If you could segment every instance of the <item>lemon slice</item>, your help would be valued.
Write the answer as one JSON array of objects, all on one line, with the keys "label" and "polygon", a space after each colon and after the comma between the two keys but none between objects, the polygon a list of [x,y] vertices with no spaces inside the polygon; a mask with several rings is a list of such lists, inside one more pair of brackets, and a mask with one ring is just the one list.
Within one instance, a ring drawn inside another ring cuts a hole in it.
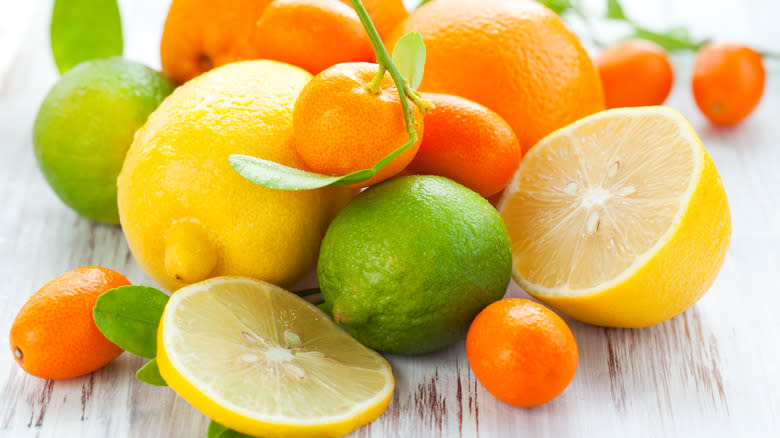
[{"label": "lemon slice", "polygon": [[220,424],[246,434],[268,437],[328,437],[345,435],[378,417],[388,406],[394,386],[391,367],[383,357],[359,343],[334,324],[322,311],[294,294],[267,283],[237,277],[221,277],[184,287],[173,294],[166,306],[159,329],[157,359],[160,373],[171,388],[200,411]]},{"label": "lemon slice", "polygon": [[532,295],[559,310],[585,322],[604,326],[641,327],[659,323],[682,312],[698,300],[712,284],[722,264],[731,234],[730,212],[722,182],[709,155],[688,122],[675,111],[662,107],[616,109],[595,114],[557,131],[542,140],[527,154],[501,200],[498,208],[508,228],[513,250],[513,275],[518,284]]}]

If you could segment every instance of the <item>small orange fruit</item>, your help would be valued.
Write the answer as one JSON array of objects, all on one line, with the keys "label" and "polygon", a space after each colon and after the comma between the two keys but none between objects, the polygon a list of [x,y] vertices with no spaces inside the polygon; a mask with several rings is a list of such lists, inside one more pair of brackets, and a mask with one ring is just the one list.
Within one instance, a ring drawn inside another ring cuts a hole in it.
[{"label": "small orange fruit", "polygon": [[659,45],[651,41],[639,39],[632,39],[617,44],[603,51],[595,60],[601,79],[604,91],[607,108],[647,106],[662,105],[671,91],[674,80],[673,68],[667,52]]},{"label": "small orange fruit", "polygon": [[[342,63],[329,68],[314,77],[304,88],[296,101],[293,116],[293,144],[299,156],[310,170],[327,175],[344,175],[354,171],[373,167],[378,161],[407,142],[409,138],[406,128],[398,90],[389,74],[384,75],[378,95],[367,89],[378,71],[378,65],[370,63]],[[369,180],[355,185],[362,187],[378,183],[395,175],[404,169],[414,157],[419,148],[423,132],[423,117],[417,107],[409,102],[415,118],[418,139],[413,145]]]},{"label": "small orange fruit", "polygon": [[217,66],[241,60],[258,59],[257,49],[252,45],[256,25],[264,10],[271,0],[221,0],[217,2],[210,0],[173,0],[170,7],[163,31],[160,50],[163,73],[175,82],[180,84]]},{"label": "small orange fruit", "polygon": [[435,106],[425,117],[425,134],[417,154],[408,169],[413,173],[438,175],[452,179],[486,197],[490,196],[500,191],[510,180],[520,162],[522,152],[517,138],[508,123],[497,114],[481,105],[460,97],[443,94],[424,93],[424,97]]},{"label": "small orange fruit", "polygon": [[692,83],[693,92],[697,105],[705,116],[716,125],[727,126],[736,124],[749,115],[760,102],[764,88],[766,75],[761,54],[745,46],[725,43],[711,43],[704,46],[698,53],[694,67]]},{"label": "small orange fruit", "polygon": [[466,347],[469,364],[477,378],[487,390],[501,401],[515,406],[530,407],[548,402],[563,392],[575,375],[578,358],[576,342],[568,326],[557,314],[537,303],[526,299],[510,298],[492,303],[479,313],[472,323],[467,336]]},{"label": "small orange fruit", "polygon": [[98,297],[107,290],[131,284],[124,276],[107,268],[97,267],[81,267],[68,272],[52,280],[30,297],[18,314],[11,328],[10,343],[14,358],[25,371],[34,376],[49,379],[67,379],[89,373],[102,367],[121,354],[123,350],[106,339],[95,325],[92,312]]},{"label": "small orange fruit", "polygon": [[266,9],[258,22],[255,34],[257,53],[262,58],[276,60],[299,66],[315,74],[335,64],[353,61],[374,61],[374,53],[366,32],[354,10],[338,0],[274,0]]},{"label": "small orange fruit", "polygon": [[397,26],[388,42],[390,48],[404,34],[415,30],[421,34],[426,47],[425,72],[420,91],[452,94],[466,98],[483,105],[502,116],[513,129],[518,138],[524,153],[544,136],[583,117],[604,109],[604,98],[600,78],[590,58],[578,39],[555,13],[538,2],[529,0],[435,0],[413,11],[407,19]]}]

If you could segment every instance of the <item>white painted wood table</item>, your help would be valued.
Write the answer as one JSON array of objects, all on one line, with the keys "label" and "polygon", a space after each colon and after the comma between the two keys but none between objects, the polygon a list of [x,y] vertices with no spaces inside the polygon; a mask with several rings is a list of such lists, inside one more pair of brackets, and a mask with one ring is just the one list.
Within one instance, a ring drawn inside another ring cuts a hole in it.
[{"label": "white painted wood table", "polygon": [[[389,356],[398,384],[389,409],[381,418],[353,434],[358,437],[477,436],[490,437],[641,436],[780,436],[780,317],[780,65],[770,63],[768,86],[760,109],[737,129],[721,130],[710,126],[696,110],[689,89],[692,55],[676,55],[677,83],[668,103],[689,118],[710,151],[724,181],[733,214],[733,238],[723,269],[709,293],[686,313],[658,326],[636,330],[606,329],[568,320],[579,345],[580,360],[576,377],[564,394],[549,404],[531,409],[514,408],[497,401],[482,388],[468,368],[463,341],[439,352],[419,357]],[[48,49],[49,0],[44,0],[36,9],[0,87],[0,333],[8,333],[13,317],[30,294],[56,275],[79,266],[95,264],[110,267],[126,274],[133,283],[154,285],[131,256],[119,228],[92,223],[71,212],[53,195],[36,166],[31,145],[32,124],[40,101],[57,77]],[[100,371],[68,381],[46,381],[26,375],[14,362],[8,349],[0,355],[0,437],[204,437],[208,420],[170,390],[138,383],[133,374],[143,361],[126,353]],[[650,2],[626,1],[628,14],[653,27],[685,22],[697,35],[722,37],[780,51],[780,0],[669,0]],[[168,3],[151,0],[121,1],[127,56],[159,68],[158,43]],[[0,0],[0,23],[9,21],[10,1]],[[513,283],[508,295],[524,296]]]}]

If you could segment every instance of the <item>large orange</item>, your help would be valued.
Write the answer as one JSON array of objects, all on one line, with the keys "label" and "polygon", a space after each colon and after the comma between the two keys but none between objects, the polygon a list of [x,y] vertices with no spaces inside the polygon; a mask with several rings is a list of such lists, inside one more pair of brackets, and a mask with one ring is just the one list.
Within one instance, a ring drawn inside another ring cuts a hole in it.
[{"label": "large orange", "polygon": [[177,83],[182,83],[217,66],[240,60],[255,59],[259,57],[251,42],[256,28],[256,24],[270,0],[172,0],[164,28],[161,43],[161,61],[163,73]]},{"label": "large orange", "polygon": [[395,29],[389,43],[390,48],[402,34],[412,31],[421,33],[427,49],[427,58],[421,90],[461,96],[482,104],[502,116],[512,127],[525,153],[546,134],[590,114],[604,109],[604,98],[600,80],[593,63],[577,38],[554,12],[539,3],[529,0],[437,0],[420,7]]},{"label": "large orange", "polygon": [[[172,0],[163,32],[161,43],[161,61],[164,74],[178,83],[182,83],[217,66],[236,61],[263,58],[256,44],[262,38],[257,25],[266,7],[270,4],[272,0]],[[385,38],[393,27],[407,15],[402,0],[364,0],[363,4],[381,36]],[[314,24],[305,21],[299,24],[304,30]],[[340,0],[345,3],[350,4],[349,0]]]},{"label": "large orange", "polygon": [[[378,72],[378,65],[371,63],[342,63],[325,70],[313,78],[302,90],[295,104],[293,115],[293,144],[299,156],[311,171],[329,175],[343,175],[356,171],[373,167],[378,161],[403,145],[409,140],[398,91],[389,73],[385,73],[377,95],[366,89]],[[423,133],[423,117],[417,107],[410,103],[417,125],[417,141],[373,177],[357,186],[363,187],[377,183],[396,175],[406,167],[418,151]]]},{"label": "large orange", "polygon": [[95,325],[92,312],[98,297],[107,290],[131,284],[126,278],[117,272],[101,267],[81,267],[68,272],[52,280],[31,296],[19,312],[11,328],[10,343],[14,358],[25,371],[35,376],[48,379],[65,379],[79,376],[93,371],[103,366],[121,354],[123,350],[105,338]]}]

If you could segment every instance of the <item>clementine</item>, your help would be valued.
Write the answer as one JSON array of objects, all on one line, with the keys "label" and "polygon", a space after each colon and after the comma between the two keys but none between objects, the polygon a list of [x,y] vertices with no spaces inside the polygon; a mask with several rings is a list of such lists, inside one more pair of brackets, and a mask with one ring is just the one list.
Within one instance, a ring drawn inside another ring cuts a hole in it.
[{"label": "clementine", "polygon": [[[357,170],[371,168],[380,160],[403,145],[409,140],[398,90],[388,72],[383,76],[377,95],[367,88],[378,72],[378,65],[370,63],[342,63],[329,68],[314,77],[302,90],[295,104],[293,115],[293,144],[299,156],[309,169],[319,173],[331,175],[344,175]],[[362,187],[372,185],[396,175],[409,164],[419,149],[423,131],[423,116],[415,105],[411,105],[416,122],[417,140],[413,145],[370,179],[355,185]]]},{"label": "clementine", "polygon": [[463,98],[445,94],[423,93],[424,97],[435,106],[425,117],[425,132],[419,151],[408,168],[412,173],[440,175],[454,180],[484,196],[488,197],[502,190],[510,180],[520,162],[522,152],[517,138],[508,123],[497,114],[481,105]]},{"label": "clementine", "polygon": [[515,406],[530,407],[548,402],[563,392],[575,375],[578,357],[575,339],[566,323],[556,314],[542,305],[526,299],[509,298],[492,303],[479,313],[472,323],[467,336],[466,347],[469,364],[480,383],[499,400]]},{"label": "clementine", "polygon": [[714,124],[724,126],[733,125],[743,120],[758,106],[764,90],[766,74],[761,54],[745,46],[725,43],[712,43],[704,46],[698,53],[694,67],[692,83],[693,92],[697,105],[705,116]]},{"label": "clementine", "polygon": [[667,52],[659,45],[651,41],[639,39],[634,39],[619,43],[601,52],[595,60],[601,79],[604,90],[606,104],[607,108],[662,105],[671,91],[674,79],[674,72]]},{"label": "clementine", "polygon": [[255,34],[257,53],[261,58],[277,60],[299,66],[314,74],[338,63],[354,61],[374,61],[374,52],[366,32],[354,10],[338,0],[274,0],[266,9],[258,22]]},{"label": "clementine", "polygon": [[31,296],[19,312],[11,327],[10,338],[11,349],[15,359],[26,372],[35,376],[48,379],[66,379],[86,374],[102,367],[121,354],[123,350],[106,339],[95,325],[92,312],[98,297],[107,290],[131,284],[124,276],[107,268],[97,267],[81,267],[63,274],[52,280]]}]

